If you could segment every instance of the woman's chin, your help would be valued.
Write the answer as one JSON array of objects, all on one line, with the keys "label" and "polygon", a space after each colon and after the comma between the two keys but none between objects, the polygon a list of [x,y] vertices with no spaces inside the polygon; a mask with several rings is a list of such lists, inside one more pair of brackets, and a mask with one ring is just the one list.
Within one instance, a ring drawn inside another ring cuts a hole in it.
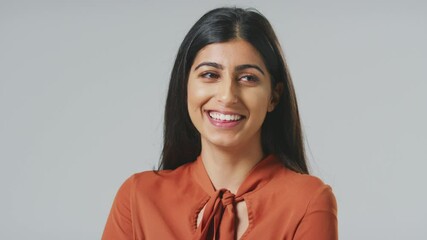
[{"label": "woman's chin", "polygon": [[225,136],[209,136],[211,137],[202,139],[202,148],[205,147],[211,148],[212,147],[217,148],[221,148],[225,149],[230,148],[234,148],[240,145],[241,141],[239,141],[239,139],[234,136],[235,137]]}]

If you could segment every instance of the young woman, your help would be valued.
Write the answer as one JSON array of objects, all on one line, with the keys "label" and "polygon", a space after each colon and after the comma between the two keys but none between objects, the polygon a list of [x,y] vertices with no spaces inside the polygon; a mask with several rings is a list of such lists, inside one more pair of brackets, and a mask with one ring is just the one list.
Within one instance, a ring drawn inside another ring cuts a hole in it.
[{"label": "young woman", "polygon": [[297,103],[291,79],[278,41],[268,20],[256,11],[237,8],[219,8],[206,13],[190,30],[181,45],[172,71],[165,111],[164,144],[160,171],[152,171],[135,174],[124,183],[117,194],[103,234],[103,240],[140,239],[219,239],[223,240],[242,239],[301,239],[330,240],[337,239],[337,211],[335,199],[330,187],[317,178],[309,175],[305,157]]}]

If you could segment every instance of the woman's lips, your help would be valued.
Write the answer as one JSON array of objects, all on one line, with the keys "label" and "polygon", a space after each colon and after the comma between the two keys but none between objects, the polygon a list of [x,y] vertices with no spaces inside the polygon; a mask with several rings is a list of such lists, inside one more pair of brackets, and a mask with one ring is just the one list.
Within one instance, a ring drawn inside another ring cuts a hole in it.
[{"label": "woman's lips", "polygon": [[218,127],[227,128],[231,128],[239,124],[245,117],[245,116],[236,113],[215,111],[211,110],[213,111],[206,111],[208,118],[213,125]]}]

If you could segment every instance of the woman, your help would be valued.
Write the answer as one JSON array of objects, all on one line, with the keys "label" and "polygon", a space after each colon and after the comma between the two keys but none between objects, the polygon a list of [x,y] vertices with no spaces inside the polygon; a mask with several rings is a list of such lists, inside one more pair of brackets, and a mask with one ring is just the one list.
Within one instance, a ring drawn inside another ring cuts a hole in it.
[{"label": "woman", "polygon": [[219,8],[206,13],[191,29],[181,45],[172,71],[165,111],[164,144],[160,170],[135,174],[124,183],[117,194],[104,231],[103,239],[266,239],[307,239],[326,240],[337,239],[337,227],[336,202],[330,187],[315,177],[308,175],[296,98],[291,79],[277,39],[268,21],[259,12],[237,8]]}]

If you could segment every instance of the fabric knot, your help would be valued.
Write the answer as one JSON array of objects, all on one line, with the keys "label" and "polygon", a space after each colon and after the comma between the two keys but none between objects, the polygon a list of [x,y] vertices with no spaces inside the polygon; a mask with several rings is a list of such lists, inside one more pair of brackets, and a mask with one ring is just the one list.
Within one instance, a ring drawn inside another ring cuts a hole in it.
[{"label": "fabric knot", "polygon": [[193,239],[202,240],[219,239],[230,240],[235,239],[236,234],[235,229],[236,224],[235,203],[235,195],[226,189],[221,189],[215,192],[215,193],[207,203],[205,207],[204,213],[199,227]]},{"label": "fabric knot", "polygon": [[222,191],[222,198],[221,200],[224,207],[228,207],[226,206],[231,204],[234,205],[235,199],[235,195],[233,194],[228,190],[223,189],[219,191]]}]

